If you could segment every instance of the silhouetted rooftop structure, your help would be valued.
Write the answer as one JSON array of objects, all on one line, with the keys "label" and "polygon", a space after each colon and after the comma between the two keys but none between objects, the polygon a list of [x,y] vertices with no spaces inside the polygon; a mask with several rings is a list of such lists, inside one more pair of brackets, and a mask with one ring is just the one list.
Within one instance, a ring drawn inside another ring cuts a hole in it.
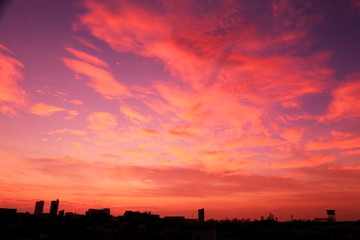
[{"label": "silhouetted rooftop structure", "polygon": [[328,219],[329,222],[335,222],[336,221],[335,210],[325,210],[327,211]]},{"label": "silhouetted rooftop structure", "polygon": [[110,210],[109,208],[105,208],[103,209],[90,209],[86,212],[86,216],[94,217],[95,216],[110,216]]},{"label": "silhouetted rooftop structure", "polygon": [[12,215],[17,213],[17,209],[2,208],[0,208],[0,215]]},{"label": "silhouetted rooftop structure", "polygon": [[143,212],[143,213],[136,211],[125,211],[124,216],[125,218],[132,219],[146,218],[159,219],[160,217],[161,216],[153,214],[150,212]]},{"label": "silhouetted rooftop structure", "polygon": [[317,222],[336,222],[335,210],[326,210],[328,217],[326,218],[315,218],[314,221]]},{"label": "silhouetted rooftop structure", "polygon": [[59,212],[59,216],[62,217],[64,217],[65,211],[66,210],[60,210]]},{"label": "silhouetted rooftop structure", "polygon": [[75,214],[72,212],[66,212],[64,216],[67,217],[73,217]]}]

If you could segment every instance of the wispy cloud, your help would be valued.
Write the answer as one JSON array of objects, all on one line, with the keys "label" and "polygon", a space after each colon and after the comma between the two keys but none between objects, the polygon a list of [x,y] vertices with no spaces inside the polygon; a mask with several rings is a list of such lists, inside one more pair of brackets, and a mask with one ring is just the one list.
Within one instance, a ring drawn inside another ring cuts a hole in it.
[{"label": "wispy cloud", "polygon": [[121,99],[130,95],[130,92],[127,87],[116,80],[110,72],[99,67],[97,67],[84,61],[77,60],[65,58],[62,58],[63,62],[71,69],[76,73],[86,76],[89,80],[88,85],[105,98],[110,99]]},{"label": "wispy cloud", "polygon": [[0,44],[0,77],[1,81],[0,88],[0,112],[7,115],[12,117],[17,115],[18,110],[25,108],[27,104],[28,98],[26,91],[18,84],[23,78],[23,74],[21,69],[24,67],[23,63],[16,59],[13,54],[9,49],[4,46]]},{"label": "wispy cloud", "polygon": [[44,117],[48,117],[58,112],[65,112],[69,115],[64,118],[68,119],[71,119],[77,116],[78,114],[78,112],[74,110],[70,110],[63,108],[51,105],[46,104],[42,102],[32,105],[31,108],[28,110],[33,114],[38,115]]},{"label": "wispy cloud", "polygon": [[149,120],[149,118],[145,116],[128,106],[120,106],[120,111],[132,121],[143,123],[141,122],[148,122]]},{"label": "wispy cloud", "polygon": [[82,136],[87,135],[87,132],[85,131],[80,130],[68,129],[60,129],[58,130],[57,130],[49,132],[50,135],[55,134],[61,134],[66,133]]},{"label": "wispy cloud", "polygon": [[65,49],[76,57],[80,59],[85,61],[86,62],[96,65],[100,67],[108,67],[108,64],[102,60],[94,56],[84,52],[77,50],[73,48],[69,48],[69,47]]},{"label": "wispy cloud", "polygon": [[92,112],[87,118],[88,124],[89,122],[88,128],[95,134],[99,137],[99,139],[95,139],[96,143],[101,144],[112,143],[116,143],[120,141],[124,141],[126,138],[120,135],[118,131],[118,127],[117,116],[113,114],[106,112]]},{"label": "wispy cloud", "polygon": [[355,73],[348,77],[345,81],[338,84],[338,87],[333,90],[332,95],[332,100],[328,108],[326,115],[320,117],[320,121],[338,121],[348,119],[360,118],[360,73]]}]

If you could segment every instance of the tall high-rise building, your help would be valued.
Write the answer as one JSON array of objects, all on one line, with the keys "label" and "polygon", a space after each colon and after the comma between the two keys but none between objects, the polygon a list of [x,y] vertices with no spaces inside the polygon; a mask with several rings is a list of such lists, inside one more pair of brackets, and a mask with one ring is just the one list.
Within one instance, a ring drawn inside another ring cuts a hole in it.
[{"label": "tall high-rise building", "polygon": [[198,209],[198,221],[200,222],[204,222],[205,218],[204,208],[200,209]]},{"label": "tall high-rise building", "polygon": [[50,215],[52,216],[56,216],[58,212],[59,200],[58,198],[56,201],[51,201],[50,211]]},{"label": "tall high-rise building", "polygon": [[35,205],[34,214],[35,215],[39,215],[43,214],[44,202],[45,201],[37,201]]}]

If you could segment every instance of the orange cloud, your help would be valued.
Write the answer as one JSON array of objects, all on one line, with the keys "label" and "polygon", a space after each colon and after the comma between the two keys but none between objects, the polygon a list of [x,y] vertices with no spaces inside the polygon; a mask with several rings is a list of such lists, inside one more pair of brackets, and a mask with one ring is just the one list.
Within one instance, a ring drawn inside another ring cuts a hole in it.
[{"label": "orange cloud", "polygon": [[354,137],[354,133],[343,132],[337,131],[330,131],[331,136],[335,139],[342,139]]},{"label": "orange cloud", "polygon": [[88,128],[99,138],[94,138],[94,142],[99,145],[113,144],[116,143],[126,140],[126,138],[125,137],[120,135],[118,131],[118,129],[117,116],[113,114],[106,112],[93,112],[87,117],[87,121],[89,122]]},{"label": "orange cloud", "polygon": [[60,130],[52,131],[48,134],[59,134],[66,133],[82,136],[87,135],[87,132],[85,131],[80,130],[68,129],[58,129]]},{"label": "orange cloud", "polygon": [[150,134],[156,134],[154,135],[159,134],[159,132],[153,129],[142,129],[143,132]]},{"label": "orange cloud", "polygon": [[120,106],[120,111],[131,120],[131,121],[136,122],[144,123],[149,121],[149,118],[136,111],[130,107],[128,106]]},{"label": "orange cloud", "polygon": [[360,149],[355,149],[357,150],[350,150],[341,152],[342,155],[355,155],[360,154]]},{"label": "orange cloud", "polygon": [[31,108],[28,110],[33,114],[38,115],[43,117],[47,117],[52,115],[58,112],[67,112],[69,115],[64,118],[69,119],[71,119],[78,115],[78,112],[73,110],[70,110],[59,107],[46,104],[42,102],[32,105]]},{"label": "orange cloud", "polygon": [[319,166],[321,165],[332,162],[336,159],[335,158],[334,156],[323,156],[319,155],[321,156],[312,156],[302,160],[289,161],[279,162],[275,162],[271,163],[271,167],[274,168],[294,168],[313,167]]},{"label": "orange cloud", "polygon": [[356,166],[350,166],[336,167],[332,167],[328,169],[337,170],[358,170],[360,169],[360,165]]},{"label": "orange cloud", "polygon": [[345,149],[360,148],[360,137],[355,137],[351,138],[338,140],[332,140],[328,141],[320,142],[309,141],[306,145],[306,149],[308,150],[317,151],[315,150],[335,149]]},{"label": "orange cloud", "polygon": [[4,46],[0,44],[0,77],[1,81],[0,88],[0,112],[7,115],[11,117],[17,115],[17,110],[25,108],[27,104],[27,94],[25,90],[18,84],[23,77],[21,70],[24,66],[22,63],[12,56],[12,52]]},{"label": "orange cloud", "polygon": [[305,130],[305,128],[297,127],[299,128],[289,128],[285,129],[285,130],[281,135],[281,137],[285,138],[288,142],[295,144],[298,144],[301,140],[303,134]]},{"label": "orange cloud", "polygon": [[50,116],[57,112],[67,111],[65,109],[58,107],[50,105],[48,105],[44,103],[36,103],[38,104],[34,104],[30,109],[30,112],[34,114],[39,115],[44,117],[46,116]]},{"label": "orange cloud", "polygon": [[232,146],[233,146],[249,148],[256,147],[262,147],[275,146],[283,144],[283,142],[279,140],[264,136],[249,136],[245,137],[244,135],[244,137],[237,139],[231,140],[227,143]]},{"label": "orange cloud", "polygon": [[77,99],[74,99],[70,100],[70,103],[77,105],[82,105],[83,103],[83,101]]},{"label": "orange cloud", "polygon": [[104,128],[112,128],[117,126],[117,117],[114,115],[110,113],[106,112],[94,112],[89,115],[88,118],[87,118],[90,123],[90,124],[89,128],[95,130],[100,130]]}]

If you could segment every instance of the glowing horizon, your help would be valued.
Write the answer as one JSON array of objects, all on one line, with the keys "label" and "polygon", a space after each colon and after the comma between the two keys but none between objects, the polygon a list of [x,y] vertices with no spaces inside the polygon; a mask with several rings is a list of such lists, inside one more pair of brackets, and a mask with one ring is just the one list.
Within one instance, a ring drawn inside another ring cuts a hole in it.
[{"label": "glowing horizon", "polygon": [[360,89],[359,46],[360,4],[354,0],[324,2],[275,0],[254,2],[226,0],[210,1],[129,1],[115,0],[100,2],[94,0],[33,2],[31,6],[24,0],[17,0],[6,3],[0,18],[0,206],[33,212],[36,200],[45,200],[45,212],[51,200],[60,199],[60,210],[83,213],[90,208],[110,208],[113,215],[120,215],[126,210],[151,211],[156,214],[192,216],[200,208],[205,208],[207,218],[259,218],[271,212],[284,222],[292,213],[297,220],[325,216],[325,209],[336,209],[338,220],[360,220],[360,208],[357,201],[360,196]]}]

